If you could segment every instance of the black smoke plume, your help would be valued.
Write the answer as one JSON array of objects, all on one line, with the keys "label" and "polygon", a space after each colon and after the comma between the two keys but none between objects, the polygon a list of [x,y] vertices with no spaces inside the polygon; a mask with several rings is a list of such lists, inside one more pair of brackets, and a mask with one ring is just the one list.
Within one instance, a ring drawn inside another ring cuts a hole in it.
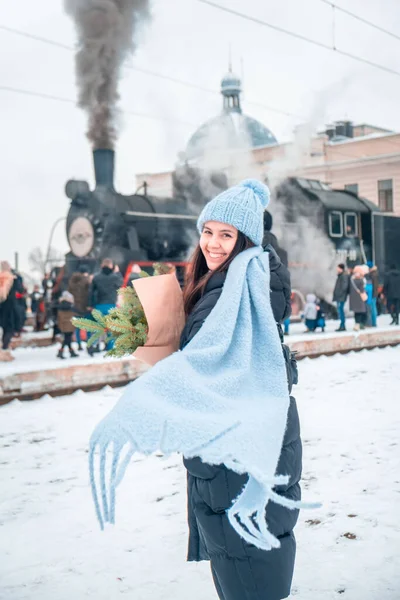
[{"label": "black smoke plume", "polygon": [[113,148],[118,135],[118,111],[117,104],[119,99],[118,86],[122,66],[127,57],[136,50],[141,27],[150,19],[149,0],[64,0],[65,9],[74,21],[78,36],[76,59],[76,78],[79,92],[78,97],[78,105],[88,113],[88,128],[87,135],[94,148]]}]

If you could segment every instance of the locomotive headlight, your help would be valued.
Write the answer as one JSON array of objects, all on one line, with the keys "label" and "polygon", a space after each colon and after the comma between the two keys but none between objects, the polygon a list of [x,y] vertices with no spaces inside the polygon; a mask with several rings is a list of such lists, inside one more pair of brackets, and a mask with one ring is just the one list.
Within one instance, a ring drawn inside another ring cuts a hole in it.
[{"label": "locomotive headlight", "polygon": [[80,195],[87,195],[90,191],[88,183],[86,181],[70,180],[66,183],[65,192],[68,197],[73,200]]},{"label": "locomotive headlight", "polygon": [[95,240],[95,234],[93,226],[91,222],[87,217],[80,216],[73,220],[69,228],[68,235],[68,239],[71,250],[76,257],[81,258],[87,256],[92,251]]}]

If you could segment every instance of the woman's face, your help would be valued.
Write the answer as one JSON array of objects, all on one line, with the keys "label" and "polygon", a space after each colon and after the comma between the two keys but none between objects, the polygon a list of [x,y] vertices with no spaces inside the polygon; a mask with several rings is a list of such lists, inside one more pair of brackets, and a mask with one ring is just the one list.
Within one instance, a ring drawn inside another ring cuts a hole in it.
[{"label": "woman's face", "polygon": [[238,230],[234,227],[227,224],[214,221],[209,221],[205,223],[200,239],[200,246],[206,261],[207,265],[210,270],[216,270],[230,255],[236,243],[238,236]]}]

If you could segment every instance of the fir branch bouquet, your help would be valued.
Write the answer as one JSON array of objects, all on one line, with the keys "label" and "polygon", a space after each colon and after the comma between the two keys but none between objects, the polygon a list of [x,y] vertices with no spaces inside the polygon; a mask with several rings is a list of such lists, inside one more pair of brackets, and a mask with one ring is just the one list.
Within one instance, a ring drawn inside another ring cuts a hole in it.
[{"label": "fir branch bouquet", "polygon": [[133,354],[148,364],[153,364],[174,351],[178,348],[179,336],[184,323],[182,295],[175,273],[171,273],[171,266],[155,262],[153,266],[153,276],[141,270],[139,279],[133,281],[132,284],[118,291],[120,301],[118,306],[114,308],[106,315],[95,309],[91,312],[93,319],[75,317],[72,321],[74,326],[91,333],[88,343],[89,347],[96,343],[102,338],[107,342],[114,341],[113,348],[107,352],[107,356],[120,357]]}]

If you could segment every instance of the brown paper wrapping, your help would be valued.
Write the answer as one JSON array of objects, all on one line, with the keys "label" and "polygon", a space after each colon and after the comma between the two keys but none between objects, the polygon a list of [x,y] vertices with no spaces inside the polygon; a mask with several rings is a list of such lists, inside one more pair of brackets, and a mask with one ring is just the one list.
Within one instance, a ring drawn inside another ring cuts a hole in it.
[{"label": "brown paper wrapping", "polygon": [[178,350],[180,337],[185,321],[182,292],[175,273],[137,279],[132,282],[144,310],[149,330],[146,344],[135,351],[133,356],[139,360],[151,366]]}]

